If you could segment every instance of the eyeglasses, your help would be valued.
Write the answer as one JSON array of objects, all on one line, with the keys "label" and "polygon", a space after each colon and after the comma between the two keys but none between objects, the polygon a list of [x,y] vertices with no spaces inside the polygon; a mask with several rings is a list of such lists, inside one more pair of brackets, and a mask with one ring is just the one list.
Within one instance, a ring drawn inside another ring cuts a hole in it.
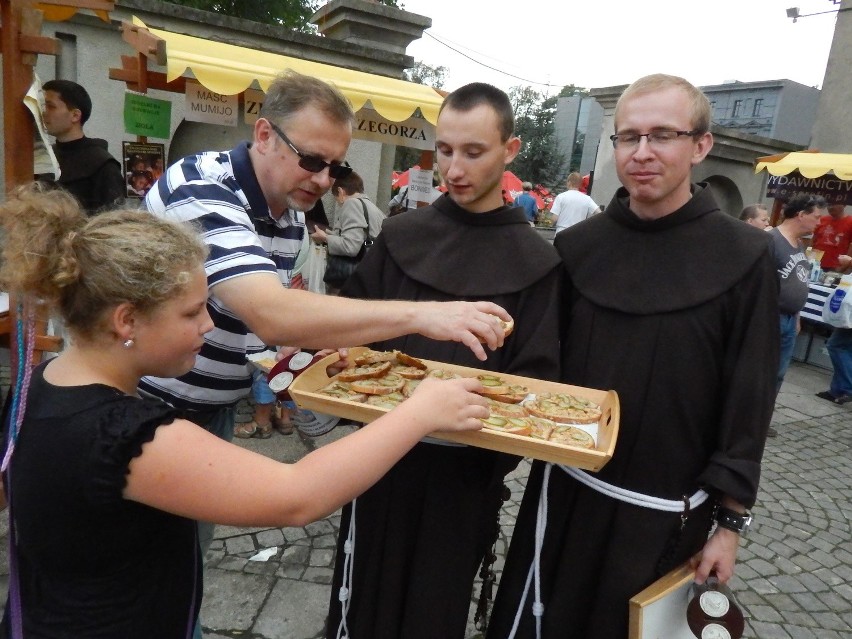
[{"label": "eyeglasses", "polygon": [[609,136],[615,148],[628,149],[638,147],[642,138],[645,137],[649,145],[656,147],[664,147],[677,139],[681,136],[695,136],[702,132],[695,130],[686,131],[664,130],[659,130],[643,134],[633,133],[628,133],[616,134]]},{"label": "eyeglasses", "polygon": [[345,160],[343,163],[335,162],[330,163],[319,157],[302,153],[290,140],[286,135],[276,124],[269,120],[266,120],[276,133],[289,147],[299,158],[298,165],[303,169],[313,173],[319,173],[328,168],[329,170],[329,176],[333,179],[340,179],[349,175],[353,169]]}]

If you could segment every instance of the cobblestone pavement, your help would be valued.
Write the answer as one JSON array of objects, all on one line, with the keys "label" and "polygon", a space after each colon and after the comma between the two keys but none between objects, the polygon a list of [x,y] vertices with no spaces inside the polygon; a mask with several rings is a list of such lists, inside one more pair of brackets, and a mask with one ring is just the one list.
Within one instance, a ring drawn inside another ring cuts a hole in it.
[{"label": "cobblestone pavement", "polygon": [[[852,639],[852,489],[852,405],[836,406],[813,395],[828,387],[828,374],[822,369],[793,363],[777,403],[773,423],[780,435],[768,440],[754,527],[740,549],[736,575],[730,583],[747,616],[746,639]],[[340,514],[336,514],[302,528],[245,529],[219,526],[207,559],[202,620],[205,639],[314,639],[322,636]],[[245,440],[240,444],[284,461],[294,461],[312,449],[347,433],[347,428],[339,428],[332,435],[312,440],[295,435],[267,440]],[[510,536],[529,465],[524,462],[507,480],[513,493],[502,514],[503,535],[498,545],[498,572]],[[478,636],[469,622],[467,638]],[[0,560],[5,568],[5,542]],[[5,536],[5,520],[0,531]]]}]

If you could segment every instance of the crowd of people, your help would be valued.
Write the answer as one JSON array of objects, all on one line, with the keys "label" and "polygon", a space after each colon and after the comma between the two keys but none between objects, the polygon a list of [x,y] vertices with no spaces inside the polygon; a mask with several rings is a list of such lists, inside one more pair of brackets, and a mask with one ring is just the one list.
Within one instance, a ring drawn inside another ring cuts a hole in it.
[{"label": "crowd of people", "polygon": [[[803,238],[812,234],[828,268],[849,269],[850,218],[807,195],[788,201],[781,224],[769,229],[765,207],[746,207],[739,221],[720,208],[707,184],[692,182],[692,171],[712,150],[709,100],[683,78],[655,73],[631,84],[616,103],[611,141],[620,188],[604,209],[582,191],[582,175],[571,172],[552,209],[558,232],[552,244],[528,228],[535,220],[529,182],[508,205],[500,179],[521,148],[508,95],[487,83],[470,83],[445,96],[436,125],[436,159],[444,192],[422,207],[388,216],[365,195],[364,181],[346,161],[354,115],[346,97],[321,80],[287,71],[270,85],[250,139],[229,150],[200,152],[168,166],[136,210],[118,208],[108,189],[100,199],[37,183],[12,192],[0,209],[5,234],[0,279],[5,290],[41,299],[60,315],[72,340],[57,357],[41,364],[11,394],[5,410],[5,498],[12,520],[10,592],[2,624],[7,636],[199,637],[204,554],[216,524],[299,526],[343,507],[325,637],[464,638],[474,578],[491,568],[505,478],[520,457],[428,437],[431,432],[477,430],[489,412],[478,379],[425,380],[408,401],[372,423],[292,464],[280,464],[228,442],[290,431],[274,411],[275,398],[245,357],[272,348],[282,357],[297,349],[338,349],[345,367],[348,347],[363,344],[442,362],[617,392],[622,410],[618,444],[610,461],[596,475],[534,460],[486,633],[487,638],[625,639],[630,598],[676,566],[689,562],[700,584],[714,574],[723,584],[733,576],[740,536],[748,529],[776,395],[790,358],[808,285]],[[351,273],[319,295],[299,285],[312,243],[354,263]],[[92,106],[63,85],[55,88],[53,131],[63,122],[79,134]],[[837,333],[838,362],[828,395],[839,404],[852,398],[849,330]],[[257,408],[249,426],[235,423],[234,405],[252,392]],[[328,225],[318,221],[318,202],[329,191],[338,205]],[[505,337],[501,322],[512,320],[515,331]]]}]

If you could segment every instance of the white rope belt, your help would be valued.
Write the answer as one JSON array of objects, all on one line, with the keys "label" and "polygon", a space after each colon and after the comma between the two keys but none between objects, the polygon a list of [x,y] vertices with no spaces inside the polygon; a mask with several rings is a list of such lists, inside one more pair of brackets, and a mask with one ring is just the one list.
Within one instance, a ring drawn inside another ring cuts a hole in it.
[{"label": "white rope belt", "polygon": [[[633,505],[668,512],[684,512],[686,504],[685,500],[671,500],[654,497],[619,487],[603,481],[579,469],[558,465],[566,473],[578,481],[598,492]],[[689,510],[692,510],[705,502],[710,495],[700,488],[689,499]]]},{"label": "white rope belt", "polygon": [[[579,469],[560,465],[555,465],[584,485],[600,493],[632,505],[668,512],[688,512],[704,503],[709,497],[708,493],[701,489],[697,490],[688,500],[671,500],[654,497],[619,487],[600,480]],[[534,554],[510,634],[506,639],[514,639],[522,615],[533,577],[535,577],[534,600],[531,611],[536,621],[536,637],[541,638],[541,623],[544,612],[544,606],[541,600],[540,561],[547,521],[547,495],[551,471],[555,464],[549,463],[545,466],[537,513]]]},{"label": "white rope belt", "polygon": [[346,540],[344,544],[344,564],[343,573],[341,581],[342,584],[338,592],[338,597],[341,604],[341,618],[337,633],[337,639],[350,639],[349,631],[347,623],[347,616],[350,605],[353,576],[355,544],[355,532],[356,504],[357,500],[353,500],[351,509],[350,522]]}]

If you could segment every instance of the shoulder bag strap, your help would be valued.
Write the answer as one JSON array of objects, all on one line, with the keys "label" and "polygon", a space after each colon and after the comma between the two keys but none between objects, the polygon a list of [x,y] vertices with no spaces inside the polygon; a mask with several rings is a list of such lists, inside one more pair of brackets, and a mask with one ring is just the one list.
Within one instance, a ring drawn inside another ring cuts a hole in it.
[{"label": "shoulder bag strap", "polygon": [[363,198],[358,198],[363,210],[366,225],[366,232],[367,236],[364,244],[368,246],[372,244],[373,239],[370,234],[369,218],[367,208]]}]

